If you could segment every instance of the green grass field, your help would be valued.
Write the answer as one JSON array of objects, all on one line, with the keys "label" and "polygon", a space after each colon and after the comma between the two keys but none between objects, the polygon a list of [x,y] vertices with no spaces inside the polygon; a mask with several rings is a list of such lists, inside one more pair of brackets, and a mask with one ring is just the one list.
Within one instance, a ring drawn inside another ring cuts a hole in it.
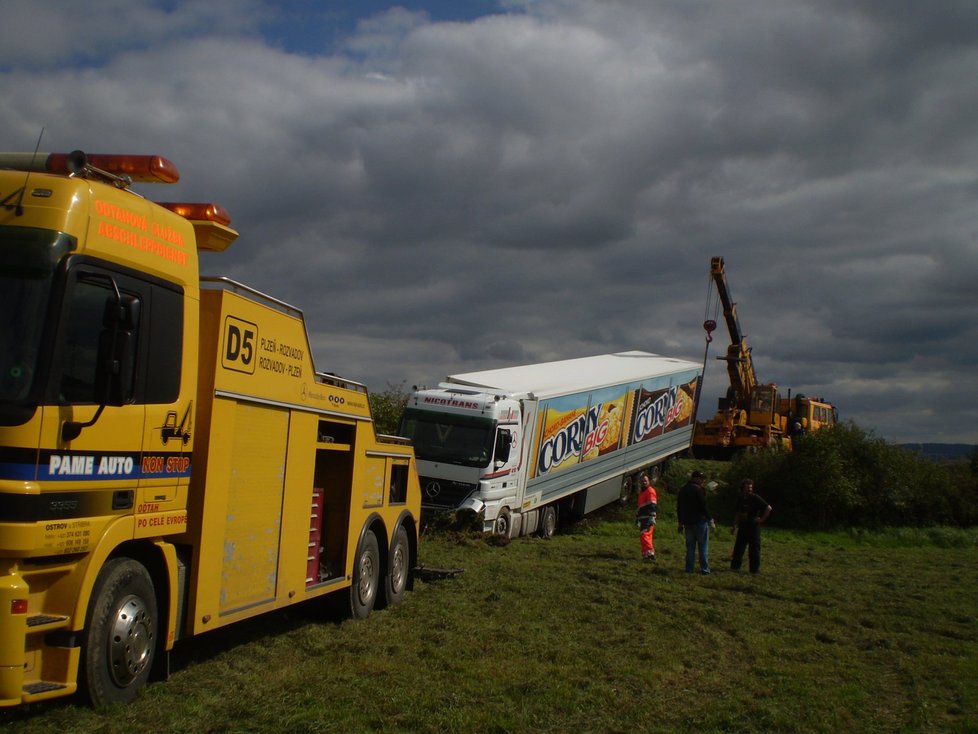
[{"label": "green grass field", "polygon": [[913,732],[978,731],[978,532],[942,529],[807,535],[765,527],[762,573],[757,577],[725,570],[732,542],[729,528],[718,530],[711,540],[712,576],[683,574],[683,545],[665,497],[656,538],[659,561],[654,564],[641,562],[631,508],[602,512],[548,541],[529,537],[502,545],[475,534],[436,533],[425,536],[421,553],[425,567],[463,569],[457,577],[418,583],[403,605],[376,613],[364,622],[337,621],[322,604],[308,605],[178,644],[169,681],[151,684],[134,705],[94,711],[73,700],[0,713],[5,732],[191,732],[617,732],[654,731]]}]

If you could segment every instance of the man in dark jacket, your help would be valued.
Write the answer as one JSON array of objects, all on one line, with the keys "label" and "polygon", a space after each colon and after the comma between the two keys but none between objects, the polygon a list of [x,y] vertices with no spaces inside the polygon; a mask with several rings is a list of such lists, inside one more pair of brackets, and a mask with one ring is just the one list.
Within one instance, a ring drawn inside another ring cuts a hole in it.
[{"label": "man in dark jacket", "polygon": [[715,522],[708,508],[706,494],[704,487],[705,475],[699,470],[692,472],[690,481],[679,491],[677,498],[677,511],[680,533],[685,533],[686,547],[685,570],[688,574],[693,572],[697,546],[699,550],[700,571],[704,575],[711,573],[708,557],[708,544],[710,527],[715,527]]},{"label": "man in dark jacket", "polygon": [[760,526],[770,515],[772,508],[765,500],[755,493],[753,481],[749,479],[744,479],[741,484],[741,494],[736,507],[734,529],[736,533],[736,538],[733,553],[731,559],[731,569],[737,570],[741,568],[744,550],[748,549],[749,567],[750,573],[758,573],[760,565],[760,549],[761,545]]}]

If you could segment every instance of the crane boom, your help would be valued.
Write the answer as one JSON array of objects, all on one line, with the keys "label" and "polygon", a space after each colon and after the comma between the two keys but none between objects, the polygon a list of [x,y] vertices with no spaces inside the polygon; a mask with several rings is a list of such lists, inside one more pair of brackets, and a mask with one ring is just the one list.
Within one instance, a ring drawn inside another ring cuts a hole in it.
[{"label": "crane boom", "polygon": [[751,349],[747,345],[746,338],[741,329],[736,310],[736,304],[732,299],[726,277],[723,258],[718,256],[711,259],[711,275],[719,300],[722,305],[724,317],[730,337],[730,342],[726,356],[717,358],[726,361],[730,382],[733,401],[736,407],[747,410],[754,390],[758,383],[752,360]]}]

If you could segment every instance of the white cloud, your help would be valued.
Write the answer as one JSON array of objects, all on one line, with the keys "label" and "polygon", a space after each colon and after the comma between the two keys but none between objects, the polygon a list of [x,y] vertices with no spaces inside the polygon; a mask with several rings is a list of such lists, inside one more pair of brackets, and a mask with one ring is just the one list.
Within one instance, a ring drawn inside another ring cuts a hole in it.
[{"label": "white cloud", "polygon": [[[395,10],[363,20],[350,37],[335,41],[324,15],[310,17],[302,33],[332,39],[323,55],[290,50],[288,37],[258,35],[276,19],[273,3],[144,3],[89,3],[88,13],[69,3],[9,3],[0,57],[1,120],[8,149],[31,150],[43,125],[46,149],[155,152],[177,162],[184,180],[153,198],[213,198],[228,207],[243,237],[225,255],[204,258],[208,271],[226,273],[305,309],[318,366],[381,389],[387,382],[434,383],[449,373],[518,362],[638,348],[700,360],[709,256],[723,254],[761,379],[834,400],[843,416],[896,441],[978,441],[973,280],[978,267],[978,224],[974,206],[978,149],[972,110],[978,107],[978,9],[948,1],[892,9],[884,4],[755,0],[734,4],[570,0],[506,4],[514,11],[464,22],[436,23],[423,13]],[[709,361],[707,409],[723,389],[722,331]]]}]

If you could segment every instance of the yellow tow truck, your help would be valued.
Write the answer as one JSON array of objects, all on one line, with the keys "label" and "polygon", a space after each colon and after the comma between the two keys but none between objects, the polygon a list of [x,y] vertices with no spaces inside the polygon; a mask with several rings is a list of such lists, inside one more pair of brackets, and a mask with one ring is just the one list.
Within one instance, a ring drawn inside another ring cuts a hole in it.
[{"label": "yellow tow truck", "polygon": [[418,550],[420,493],[413,450],[405,439],[376,434],[364,385],[315,370],[302,311],[231,280],[198,276],[198,251],[223,252],[237,237],[225,210],[213,204],[155,203],[133,192],[132,182],[174,182],[180,177],[172,162],[157,156],[86,155],[72,154],[0,154],[0,656],[0,706],[12,706],[82,692],[95,704],[131,701],[151,676],[165,671],[167,655],[178,640],[326,594],[344,594],[353,617],[366,617],[375,606],[399,603],[412,585]]}]

